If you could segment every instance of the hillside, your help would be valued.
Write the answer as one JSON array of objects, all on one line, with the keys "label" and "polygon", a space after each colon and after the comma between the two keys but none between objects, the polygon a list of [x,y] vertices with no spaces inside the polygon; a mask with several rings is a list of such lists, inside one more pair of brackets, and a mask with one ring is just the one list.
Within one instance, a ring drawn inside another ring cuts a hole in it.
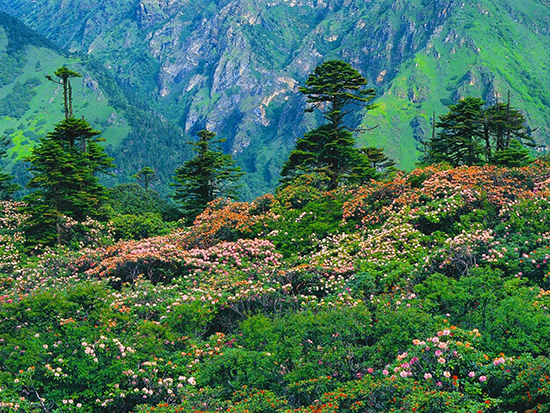
[{"label": "hillside", "polygon": [[522,168],[509,169],[490,166],[456,168],[431,166],[381,182],[324,192],[315,187],[315,180],[300,182],[249,203],[216,200],[200,215],[193,226],[150,238],[113,240],[112,226],[87,220],[90,230],[81,237],[74,251],[64,247],[26,253],[21,214],[13,202],[2,202],[0,215],[0,407],[16,412],[177,413],[182,412],[284,413],[415,412],[447,413],[458,412],[545,412],[550,406],[550,360],[547,353],[550,336],[550,230],[550,166],[547,158]]},{"label": "hillside", "polygon": [[[5,13],[0,12],[0,117],[0,133],[9,137],[12,143],[7,169],[12,171],[20,184],[25,185],[27,177],[26,166],[20,159],[30,154],[30,148],[58,122],[63,118],[63,100],[60,86],[46,80],[45,75],[52,75],[58,67],[65,65],[82,74],[82,79],[75,80],[73,89],[74,111],[77,117],[83,116],[96,128],[100,130],[110,153],[116,153],[119,169],[108,181],[112,184],[127,180],[147,162],[154,167],[160,161],[155,157],[147,157],[151,152],[151,144],[162,151],[172,153],[172,159],[165,158],[161,161],[169,167],[175,168],[188,159],[190,151],[183,142],[182,131],[162,118],[133,96],[120,88],[110,74],[90,57],[71,55]],[[164,140],[151,143],[151,136],[164,135]],[[135,162],[135,151],[142,151],[139,162]],[[166,175],[160,170],[161,177],[170,180],[172,172]]]},{"label": "hillside", "polygon": [[[354,120],[356,124],[368,128],[378,125],[375,130],[357,135],[360,143],[383,147],[404,169],[410,169],[417,159],[419,142],[430,135],[432,113],[443,114],[447,105],[466,95],[474,95],[492,102],[505,99],[510,90],[512,105],[525,112],[541,149],[545,150],[550,123],[548,112],[549,76],[545,68],[550,60],[549,5],[543,0],[484,0],[474,3],[462,3],[452,0],[363,2],[354,0],[304,1],[258,1],[236,0],[187,2],[142,0],[138,2],[115,0],[75,2],[0,0],[0,8],[16,16],[62,47],[92,56],[111,72],[121,86],[132,90],[168,120],[177,124],[191,136],[206,126],[227,139],[226,151],[234,153],[246,173],[244,198],[253,198],[276,186],[280,168],[296,139],[315,124],[313,116],[303,116],[304,101],[297,88],[320,61],[330,58],[341,58],[360,70],[377,90],[379,108]],[[148,152],[137,152],[133,158],[140,161]],[[168,168],[157,162],[165,177],[169,176]]]}]

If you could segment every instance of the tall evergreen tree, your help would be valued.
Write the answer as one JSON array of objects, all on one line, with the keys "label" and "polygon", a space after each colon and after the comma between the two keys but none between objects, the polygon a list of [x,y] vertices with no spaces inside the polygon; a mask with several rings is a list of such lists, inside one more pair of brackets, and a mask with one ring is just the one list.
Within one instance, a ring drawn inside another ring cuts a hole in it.
[{"label": "tall evergreen tree", "polygon": [[[25,230],[29,246],[46,245],[58,245],[64,243],[63,222],[67,217],[81,223],[88,217],[96,218],[101,216],[101,205],[106,199],[106,188],[99,183],[97,173],[105,173],[114,166],[113,159],[107,156],[104,149],[98,142],[100,132],[93,129],[87,121],[69,116],[55,125],[54,130],[43,137],[27,159],[30,163],[29,171],[34,175],[27,185],[33,191],[24,198],[26,205],[23,210],[29,217],[25,224]],[[69,85],[67,89],[65,102],[66,114],[72,114]],[[75,72],[67,71],[73,77]]]},{"label": "tall evergreen tree", "polygon": [[436,127],[443,129],[434,136],[428,143],[427,161],[430,163],[447,162],[453,166],[466,165],[473,165],[481,163],[482,149],[481,142],[483,138],[483,106],[485,102],[478,98],[470,97],[463,98],[456,104],[449,106],[450,110],[447,114],[440,116]]},{"label": "tall evergreen tree", "polygon": [[62,85],[63,90],[65,119],[73,117],[72,98],[72,86],[70,80],[71,78],[75,78],[82,77],[82,75],[76,72],[72,71],[67,68],[63,66],[55,71],[54,74],[55,78],[50,75],[46,75],[47,79],[55,83]]},{"label": "tall evergreen tree", "polygon": [[158,178],[156,174],[156,171],[150,167],[146,166],[147,167],[144,167],[139,171],[134,176],[140,183],[143,182],[145,189],[146,193],[147,191],[148,193],[150,184],[156,180],[158,180]]},{"label": "tall evergreen tree", "polygon": [[494,155],[500,151],[510,149],[511,145],[514,140],[521,144],[530,147],[535,146],[531,132],[526,123],[525,116],[518,110],[510,105],[509,100],[507,104],[499,102],[485,110],[485,124],[484,133],[487,158],[488,162],[492,162]]},{"label": "tall evergreen tree", "polygon": [[236,183],[243,174],[239,166],[235,166],[235,162],[230,154],[223,154],[218,145],[226,139],[215,139],[216,134],[208,130],[203,130],[198,132],[199,142],[189,142],[196,154],[191,160],[185,162],[183,166],[176,169],[174,177],[176,190],[173,197],[181,206],[186,219],[189,224],[202,212],[209,202],[219,197],[235,197],[237,188]]},{"label": "tall evergreen tree", "polygon": [[367,81],[360,73],[345,62],[335,60],[326,62],[317,67],[309,76],[306,82],[306,86],[299,89],[307,98],[307,102],[312,105],[305,111],[313,111],[315,107],[321,110],[327,123],[305,134],[303,138],[298,139],[295,148],[291,153],[281,172],[282,178],[281,183],[285,185],[299,175],[312,172],[324,172],[330,179],[329,189],[336,188],[342,181],[349,182],[360,182],[374,175],[374,171],[367,156],[356,148],[351,128],[345,125],[344,120],[345,115],[351,112],[351,105],[357,105],[370,109],[375,107],[369,102],[375,97],[375,90],[366,87]]}]

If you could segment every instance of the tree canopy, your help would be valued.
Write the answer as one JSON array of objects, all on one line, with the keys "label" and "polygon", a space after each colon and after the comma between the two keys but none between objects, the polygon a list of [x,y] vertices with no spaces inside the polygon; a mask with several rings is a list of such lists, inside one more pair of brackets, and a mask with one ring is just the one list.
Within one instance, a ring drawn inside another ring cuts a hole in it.
[{"label": "tree canopy", "polygon": [[63,66],[57,69],[54,73],[55,78],[50,75],[44,76],[49,80],[55,83],[62,85],[63,89],[65,119],[73,117],[72,98],[72,88],[70,80],[71,78],[75,78],[82,77],[82,75]]},{"label": "tree canopy", "polygon": [[360,183],[375,176],[375,170],[369,157],[369,151],[356,149],[353,134],[354,129],[344,124],[344,116],[351,112],[353,105],[371,109],[376,106],[369,102],[375,97],[375,90],[366,87],[368,81],[355,69],[345,62],[334,60],[323,63],[315,68],[314,72],[310,74],[306,82],[306,86],[299,89],[306,97],[308,103],[313,104],[305,111],[313,111],[315,107],[321,110],[327,123],[305,134],[303,138],[298,139],[294,149],[290,154],[289,158],[283,166],[281,173],[282,177],[281,184],[286,185],[298,176],[314,172],[322,172],[330,178],[329,189],[336,188],[341,182],[352,183]]},{"label": "tree canopy", "polygon": [[[342,126],[343,118],[349,111],[345,110],[348,105],[352,104],[366,107],[368,109],[372,109],[376,106],[369,103],[376,95],[375,90],[371,88],[365,88],[368,82],[360,73],[349,64],[345,62],[337,60],[330,60],[316,67],[313,73],[309,74],[305,87],[298,88],[307,98],[307,102],[321,109],[325,117],[334,128],[338,129]],[[328,109],[324,106],[328,103]],[[312,111],[313,107],[307,110]]]},{"label": "tree canopy", "polygon": [[[12,183],[13,176],[7,173],[3,172],[0,167],[0,200],[6,200],[11,199],[14,193],[19,189],[19,185]],[[0,161],[7,153],[7,148],[11,140],[6,136],[0,138]]]},{"label": "tree canopy", "polygon": [[235,197],[237,193],[237,187],[236,183],[243,174],[240,167],[235,166],[235,162],[230,154],[224,154],[218,146],[226,140],[215,138],[216,134],[206,129],[198,132],[199,141],[190,143],[196,155],[175,171],[174,179],[175,193],[173,197],[181,206],[188,222],[192,222],[196,216],[202,212],[209,202],[219,197]]},{"label": "tree canopy", "polygon": [[29,170],[33,176],[27,186],[32,192],[24,198],[26,204],[22,209],[29,216],[24,224],[29,247],[64,244],[64,226],[68,219],[83,223],[88,217],[95,218],[102,216],[101,207],[106,198],[107,189],[99,183],[98,173],[106,173],[114,166],[112,158],[108,157],[103,147],[98,143],[100,132],[96,130],[84,119],[78,119],[67,115],[72,113],[69,77],[80,77],[80,75],[65,68],[60,68],[55,73],[64,85],[65,97],[65,118],[55,125],[53,131],[48,133],[32,151],[27,160],[30,164]]},{"label": "tree canopy", "polygon": [[457,103],[449,106],[449,112],[441,116],[434,126],[441,130],[431,138],[427,145],[426,155],[424,159],[426,163],[446,162],[453,166],[467,165],[469,166],[487,163],[511,166],[525,165],[529,160],[528,151],[521,145],[533,146],[533,138],[530,130],[526,124],[524,115],[518,110],[507,104],[499,102],[487,108],[483,107],[487,103],[478,98],[468,97],[462,99]]}]

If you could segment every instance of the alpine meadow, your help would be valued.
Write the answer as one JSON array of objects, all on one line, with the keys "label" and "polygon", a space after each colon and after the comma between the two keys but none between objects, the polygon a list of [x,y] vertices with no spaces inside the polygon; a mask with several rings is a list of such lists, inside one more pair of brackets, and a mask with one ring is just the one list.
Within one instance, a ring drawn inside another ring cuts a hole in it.
[{"label": "alpine meadow", "polygon": [[550,413],[550,13],[548,0],[255,0],[0,0],[0,412],[19,413],[412,413]]}]

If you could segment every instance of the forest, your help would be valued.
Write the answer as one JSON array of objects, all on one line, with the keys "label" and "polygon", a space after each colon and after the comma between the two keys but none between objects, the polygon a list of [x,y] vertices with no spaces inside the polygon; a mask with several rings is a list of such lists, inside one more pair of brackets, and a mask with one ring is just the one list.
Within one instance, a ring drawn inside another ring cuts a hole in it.
[{"label": "forest", "polygon": [[101,144],[100,132],[73,112],[71,89],[79,74],[64,67],[47,79],[62,86],[65,117],[38,143],[27,160],[32,176],[24,199],[13,199],[16,188],[7,172],[0,175],[1,202],[0,223],[0,409],[12,412],[151,412],[316,413],[373,412],[550,412],[550,361],[547,348],[550,337],[550,158],[532,156],[530,130],[522,113],[507,101],[491,105],[471,96],[460,100],[435,122],[417,169],[401,172],[379,147],[357,147],[347,115],[358,107],[373,109],[375,92],[357,70],[342,61],[328,61],[316,67],[300,90],[313,111],[319,111],[326,122],[299,138],[282,170],[278,190],[249,202],[238,201],[238,183],[242,173],[230,155],[222,153],[216,133],[204,129],[190,145],[195,156],[174,171],[174,194],[167,200],[150,188],[156,177],[154,168],[144,166],[136,175],[137,182],[105,188],[98,178],[115,167]]}]

